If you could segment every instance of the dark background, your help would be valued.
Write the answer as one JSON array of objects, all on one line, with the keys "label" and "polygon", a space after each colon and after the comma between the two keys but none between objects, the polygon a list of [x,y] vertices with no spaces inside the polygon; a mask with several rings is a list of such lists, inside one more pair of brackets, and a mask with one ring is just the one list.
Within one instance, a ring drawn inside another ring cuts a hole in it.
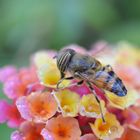
[{"label": "dark background", "polygon": [[[0,66],[3,66],[7,64],[14,64],[18,66],[27,65],[29,62],[29,56],[34,52],[41,49],[56,49],[58,50],[62,47],[69,44],[74,43],[84,46],[87,48],[92,44],[100,40],[104,40],[109,42],[113,44],[122,41],[127,41],[140,47],[140,0],[75,0],[12,0],[0,0]],[[4,125],[0,125],[0,140],[9,140],[10,130]],[[0,97],[4,97],[1,93]]]}]

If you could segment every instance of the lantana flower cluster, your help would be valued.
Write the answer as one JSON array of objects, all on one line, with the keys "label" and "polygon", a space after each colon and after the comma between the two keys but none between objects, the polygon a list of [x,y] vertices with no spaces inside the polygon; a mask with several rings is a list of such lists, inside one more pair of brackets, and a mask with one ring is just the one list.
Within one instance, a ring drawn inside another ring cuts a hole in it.
[{"label": "lantana flower cluster", "polygon": [[66,46],[65,48],[69,48],[74,49],[77,53],[88,54],[92,57],[94,57],[100,61],[104,65],[110,64],[115,72],[122,80],[126,86],[128,92],[126,96],[120,97],[110,92],[101,89],[93,85],[93,87],[100,100],[105,122],[102,119],[99,105],[94,96],[85,83],[79,86],[74,84],[77,80],[64,80],[60,85],[61,88],[57,91],[56,86],[60,78],[60,72],[57,67],[56,63],[56,59],[52,59],[58,52],[48,50],[35,53],[31,58],[31,63],[29,67],[19,68],[18,69],[14,66],[6,66],[0,69],[0,81],[3,85],[3,92],[9,100],[0,99],[0,123],[7,123],[8,126],[17,129],[11,135],[11,140],[96,140],[100,139],[105,140],[131,140],[129,139],[139,140],[140,136],[140,77],[139,73],[140,69],[140,50],[126,43],[122,42],[118,44],[113,48],[105,42],[100,42],[96,44],[88,51],[79,46],[75,45]]}]

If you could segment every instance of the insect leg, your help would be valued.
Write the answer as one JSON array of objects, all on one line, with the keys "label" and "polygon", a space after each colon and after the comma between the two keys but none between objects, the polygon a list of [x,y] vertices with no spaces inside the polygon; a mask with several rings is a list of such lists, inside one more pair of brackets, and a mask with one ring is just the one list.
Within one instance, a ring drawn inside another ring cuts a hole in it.
[{"label": "insect leg", "polygon": [[61,78],[62,80],[65,76],[65,75],[62,71],[61,73]]},{"label": "insect leg", "polygon": [[95,98],[97,101],[99,105],[102,119],[102,120],[105,124],[105,119],[103,113],[100,101],[97,95],[96,94],[95,90],[94,89],[89,81],[90,80],[86,77],[87,76],[82,73],[78,72],[76,72],[75,75],[76,75],[83,79],[84,80],[85,80],[89,87],[92,93],[94,94]]},{"label": "insect leg", "polygon": [[84,73],[76,72],[75,72],[74,76],[82,79],[86,81],[87,80],[88,80],[85,75],[82,74]]},{"label": "insect leg", "polygon": [[75,78],[73,77],[65,77],[67,78],[63,77],[58,81],[56,88],[59,89],[59,85],[61,84],[63,80],[71,80]]},{"label": "insect leg", "polygon": [[[74,83],[73,83],[68,86],[61,88],[62,89],[69,88],[75,86],[77,86],[78,84],[78,86],[82,84],[83,84],[84,81],[82,79],[81,81]],[[60,88],[59,87],[59,89],[60,89]]]},{"label": "insect leg", "polygon": [[99,105],[102,119],[102,120],[105,124],[105,119],[103,113],[100,101],[97,95],[96,94],[94,89],[90,83],[90,82],[87,81],[87,83],[92,93],[94,94],[95,98],[97,101]]}]

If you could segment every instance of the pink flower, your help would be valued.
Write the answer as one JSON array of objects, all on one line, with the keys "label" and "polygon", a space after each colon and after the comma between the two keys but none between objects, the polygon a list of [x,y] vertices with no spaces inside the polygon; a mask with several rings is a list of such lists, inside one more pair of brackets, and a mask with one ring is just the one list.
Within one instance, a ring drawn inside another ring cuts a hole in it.
[{"label": "pink flower", "polygon": [[17,108],[14,104],[10,104],[6,102],[8,101],[2,100],[0,102],[0,115],[1,113],[0,118],[0,123],[8,122],[7,123],[8,126],[13,128],[18,127],[23,120],[20,115],[20,114],[17,109]]},{"label": "pink flower", "polygon": [[11,135],[11,140],[24,140],[24,137],[22,133],[18,131],[14,131]]},{"label": "pink flower", "polygon": [[23,96],[19,98],[16,102],[17,107],[22,117],[27,120],[32,121],[32,120],[36,122],[44,122],[50,118],[54,115],[55,115],[55,114],[57,110],[57,104],[53,96],[54,95],[52,95],[48,92],[42,92],[44,93],[36,92],[32,92],[31,94],[27,96]]},{"label": "pink flower", "polygon": [[19,72],[19,77],[22,83],[26,86],[30,84],[38,81],[38,78],[36,72],[36,68],[33,66],[32,66],[28,68],[21,68]]},{"label": "pink flower", "polygon": [[140,69],[138,67],[130,66],[125,66],[121,64],[120,64],[115,68],[116,72],[126,84],[140,91],[140,78],[139,73]]},{"label": "pink flower", "polygon": [[7,102],[8,101],[2,100],[0,100],[0,115],[1,113],[0,118],[0,123],[4,123],[8,118],[7,114],[9,110],[10,106]]},{"label": "pink flower", "polygon": [[93,56],[96,56],[104,54],[109,52],[110,48],[109,49],[109,45],[106,41],[102,41],[102,40],[98,42],[97,42],[91,46],[90,54]]},{"label": "pink flower", "polygon": [[18,75],[19,74],[16,74],[12,76],[4,83],[4,94],[8,96],[7,97],[11,99],[15,99],[25,94],[26,90],[26,88],[21,81]]},{"label": "pink flower", "polygon": [[14,131],[11,135],[11,140],[44,140],[42,136],[40,134],[41,131],[44,126],[43,124],[36,124],[29,122],[25,122],[27,121],[23,122],[20,126],[19,131]]},{"label": "pink flower", "polygon": [[[76,86],[70,87],[70,90],[75,92],[79,94],[81,96],[85,95],[90,93],[90,91],[88,87],[84,84],[80,85],[82,86]],[[76,81],[75,80],[75,82],[76,82]]]},{"label": "pink flower", "polygon": [[35,70],[36,69],[32,67],[28,69],[26,68],[19,69],[21,70],[17,73],[9,77],[4,84],[4,92],[7,96],[8,98],[12,99],[16,99],[21,96],[26,95],[26,94],[28,91],[28,89],[30,86],[31,85],[38,82],[37,76]]},{"label": "pink flower", "polygon": [[133,106],[123,111],[122,114],[125,119],[125,122],[130,128],[140,132],[140,106]]},{"label": "pink flower", "polygon": [[97,140],[96,136],[92,134],[87,134],[83,135],[80,139],[81,140]]},{"label": "pink flower", "polygon": [[6,81],[10,76],[14,75],[17,71],[17,69],[13,66],[6,66],[2,68],[0,68],[0,82],[6,82]]},{"label": "pink flower", "polygon": [[81,116],[80,113],[77,117],[78,123],[79,121],[80,128],[82,132],[82,134],[85,134],[92,133],[91,127],[90,127],[89,123],[93,123],[95,120],[95,118],[90,118],[85,116]]},{"label": "pink flower", "polygon": [[42,131],[41,133],[45,140],[79,140],[80,138],[81,133],[78,122],[75,118],[69,117],[62,117],[61,115],[57,116],[59,117],[53,118],[47,121],[46,126]]},{"label": "pink flower", "polygon": [[125,131],[120,139],[117,140],[140,140],[140,132],[137,131],[130,128],[126,126],[125,129]]}]

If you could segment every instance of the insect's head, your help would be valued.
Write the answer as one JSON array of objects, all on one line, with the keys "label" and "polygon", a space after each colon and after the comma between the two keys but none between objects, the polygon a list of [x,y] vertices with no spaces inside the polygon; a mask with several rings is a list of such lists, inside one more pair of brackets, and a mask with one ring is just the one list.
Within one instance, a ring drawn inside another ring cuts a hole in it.
[{"label": "insect's head", "polygon": [[62,72],[66,72],[65,71],[67,68],[72,57],[76,52],[74,50],[70,49],[64,49],[60,50],[56,57],[57,61],[57,65],[58,69]]}]

